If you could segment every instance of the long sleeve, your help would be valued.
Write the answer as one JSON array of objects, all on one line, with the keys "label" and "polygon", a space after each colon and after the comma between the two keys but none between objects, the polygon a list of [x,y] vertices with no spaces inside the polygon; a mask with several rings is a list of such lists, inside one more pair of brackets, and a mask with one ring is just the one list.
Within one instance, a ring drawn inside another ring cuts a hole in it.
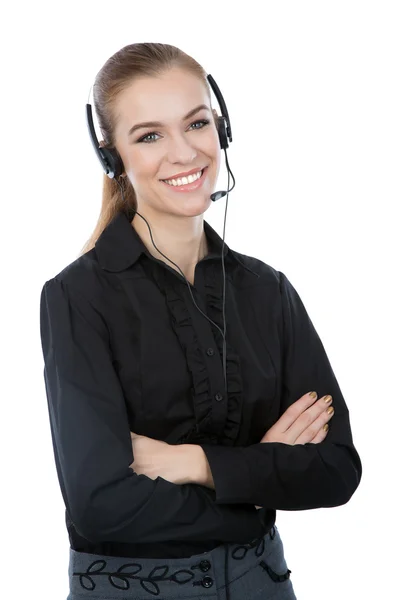
[{"label": "long sleeve", "polygon": [[282,380],[279,417],[293,403],[306,393],[315,389],[319,397],[328,394],[332,394],[335,413],[329,423],[330,428],[324,441],[318,444],[291,445],[282,443],[259,443],[244,447],[231,447],[200,444],[206,455],[213,476],[217,503],[250,503],[272,509],[285,510],[299,510],[337,506],[347,503],[358,486],[363,472],[360,458],[353,444],[348,409],[320,338],[317,333],[296,290],[284,274],[278,271],[281,309],[280,334],[282,338]]},{"label": "long sleeve", "polygon": [[44,376],[55,461],[61,492],[68,512],[77,531],[89,541],[110,541],[148,543],[166,540],[187,540],[229,539],[234,530],[238,539],[261,535],[262,529],[256,510],[246,506],[222,506],[215,504],[215,492],[197,484],[176,485],[159,477],[153,480],[144,475],[137,475],[130,467],[133,457],[127,409],[121,384],[114,367],[107,324],[97,304],[68,283],[56,277],[44,283],[40,299],[40,331],[44,362]]}]

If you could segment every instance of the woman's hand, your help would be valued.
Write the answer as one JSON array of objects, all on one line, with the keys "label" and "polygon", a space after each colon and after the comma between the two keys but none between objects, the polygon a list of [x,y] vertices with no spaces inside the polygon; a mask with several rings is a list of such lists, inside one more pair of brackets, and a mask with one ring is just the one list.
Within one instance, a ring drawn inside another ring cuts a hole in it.
[{"label": "woman's hand", "polygon": [[307,393],[289,407],[278,420],[264,435],[259,443],[272,442],[281,442],[287,444],[293,445],[309,443],[319,443],[324,440],[327,434],[328,426],[324,429],[325,424],[332,418],[334,412],[328,413],[327,410],[332,402],[332,397],[329,395],[330,401],[325,403],[327,396],[322,397],[317,401],[317,395],[313,396]]},{"label": "woman's hand", "polygon": [[[331,419],[334,413],[327,413],[327,409],[332,403],[332,397],[329,403],[325,402],[326,395],[317,401],[317,395],[311,397],[308,392],[295,402],[288,408],[274,425],[265,433],[259,443],[278,442],[294,445],[309,443],[319,443],[325,439],[329,426],[324,429],[325,424]],[[263,507],[256,506],[256,510]]]},{"label": "woman's hand", "polygon": [[190,467],[188,463],[189,453],[182,452],[182,447],[178,445],[171,445],[165,442],[157,440],[131,432],[132,448],[134,459],[130,466],[137,475],[145,475],[154,480],[159,477],[176,484],[182,484],[189,483]]}]

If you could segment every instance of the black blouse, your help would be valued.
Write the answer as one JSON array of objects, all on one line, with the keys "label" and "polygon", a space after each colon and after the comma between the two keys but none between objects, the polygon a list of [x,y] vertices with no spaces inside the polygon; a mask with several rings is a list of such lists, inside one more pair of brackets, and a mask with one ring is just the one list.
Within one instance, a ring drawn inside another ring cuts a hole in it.
[{"label": "black blouse", "polygon": [[[105,229],[94,247],[43,284],[40,300],[40,324],[47,400],[56,468],[65,507],[66,524],[71,547],[78,551],[125,557],[186,557],[211,550],[224,542],[248,542],[264,534],[275,522],[276,510],[301,510],[342,505],[349,501],[361,481],[362,465],[352,440],[349,412],[321,341],[296,290],[284,274],[256,258],[235,252],[225,244],[227,369],[227,396],[224,383],[222,334],[195,308],[185,279],[178,271],[151,255],[131,223],[133,215],[120,212]],[[153,480],[130,469],[133,458],[130,431],[173,444],[198,444],[203,448],[211,468],[216,490],[197,484],[176,485],[159,477]],[[331,393],[335,410],[326,439],[320,444],[289,445],[282,443],[258,443],[291,403],[313,389],[319,397]],[[192,292],[201,310],[223,330],[223,273],[221,261],[222,238],[204,221],[210,253],[197,264]]]}]

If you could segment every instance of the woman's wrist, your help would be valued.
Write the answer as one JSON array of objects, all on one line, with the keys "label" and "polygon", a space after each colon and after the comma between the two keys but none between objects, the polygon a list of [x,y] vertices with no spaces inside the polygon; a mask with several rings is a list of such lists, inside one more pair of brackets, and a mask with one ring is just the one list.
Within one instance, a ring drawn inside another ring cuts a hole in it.
[{"label": "woman's wrist", "polygon": [[194,483],[208,487],[211,489],[215,489],[211,470],[206,456],[201,446],[192,444],[183,444],[180,446],[182,459],[185,463],[185,466],[189,483]]}]

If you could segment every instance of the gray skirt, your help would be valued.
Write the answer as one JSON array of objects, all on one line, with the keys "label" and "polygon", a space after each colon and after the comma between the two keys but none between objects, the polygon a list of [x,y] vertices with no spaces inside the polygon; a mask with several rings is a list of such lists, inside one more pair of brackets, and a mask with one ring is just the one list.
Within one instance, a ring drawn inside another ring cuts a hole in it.
[{"label": "gray skirt", "polygon": [[284,554],[283,546],[276,524],[262,537],[246,544],[228,543],[222,544],[211,551],[185,558],[162,559],[116,557],[78,552],[70,548],[69,573],[69,594],[66,600],[82,600],[91,598],[95,600],[147,600],[157,597],[163,600],[171,599],[192,600],[255,600],[296,600]]}]

